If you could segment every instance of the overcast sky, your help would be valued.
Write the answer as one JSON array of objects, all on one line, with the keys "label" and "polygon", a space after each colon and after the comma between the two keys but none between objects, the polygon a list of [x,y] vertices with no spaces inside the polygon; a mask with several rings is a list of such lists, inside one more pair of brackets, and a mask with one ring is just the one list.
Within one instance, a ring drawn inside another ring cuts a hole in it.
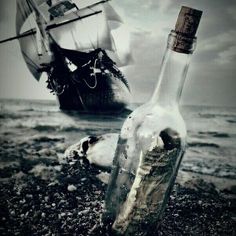
[{"label": "overcast sky", "polygon": [[[189,1],[177,0],[113,0],[113,5],[129,27],[131,32],[131,48],[135,62],[134,65],[127,68],[125,72],[128,80],[131,86],[134,101],[146,101],[151,95],[157,80],[160,67],[160,63],[163,56],[166,45],[167,35],[174,26],[179,11],[182,5],[192,7],[203,11],[203,16],[197,33],[198,39],[198,43],[197,48],[192,58],[183,93],[182,99],[182,103],[186,104],[236,106],[236,94],[236,0],[187,0]],[[19,46],[17,42],[10,42],[0,46],[0,97],[11,98],[55,99],[46,88],[45,84],[46,76],[42,76],[40,84],[35,80],[26,67],[21,55]],[[15,35],[15,0],[0,0],[0,39]]]}]

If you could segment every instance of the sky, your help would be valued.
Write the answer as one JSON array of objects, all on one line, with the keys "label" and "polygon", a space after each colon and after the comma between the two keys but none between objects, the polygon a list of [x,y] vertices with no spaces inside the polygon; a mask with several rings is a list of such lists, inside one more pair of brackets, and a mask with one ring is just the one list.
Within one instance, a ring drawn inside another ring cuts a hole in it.
[{"label": "sky", "polygon": [[[191,61],[181,100],[182,104],[204,105],[227,106],[236,106],[236,6],[236,0],[164,0],[113,0],[112,4],[129,28],[131,36],[130,48],[133,55],[134,61],[132,65],[127,67],[124,72],[130,84],[131,89],[134,102],[144,102],[148,100],[153,92],[158,79],[161,61],[166,47],[167,37],[171,29],[173,29],[180,9],[182,5],[191,7],[204,11],[197,34],[198,39],[196,50],[193,55]],[[40,82],[37,82],[29,72],[22,58],[19,46],[17,41],[13,41],[0,46],[0,98],[49,99],[56,99],[46,88],[46,75],[42,76]],[[0,40],[15,35],[15,0],[0,0]]]}]

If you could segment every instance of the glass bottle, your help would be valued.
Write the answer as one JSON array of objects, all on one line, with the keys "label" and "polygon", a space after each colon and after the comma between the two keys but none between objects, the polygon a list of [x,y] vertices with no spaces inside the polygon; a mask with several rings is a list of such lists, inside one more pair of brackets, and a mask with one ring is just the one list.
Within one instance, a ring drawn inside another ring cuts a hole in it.
[{"label": "glass bottle", "polygon": [[113,167],[108,187],[105,203],[105,212],[103,216],[103,222],[112,224],[112,228],[117,234],[134,235],[138,232],[147,232],[153,229],[159,220],[168,199],[176,177],[178,169],[186,147],[186,130],[185,123],[179,111],[178,105],[189,65],[190,58],[195,48],[196,40],[195,34],[198,27],[202,12],[197,10],[186,7],[182,7],[174,30],[169,34],[166,51],[163,59],[159,79],[156,88],[150,101],[138,108],[127,118],[122,127],[113,163]]}]

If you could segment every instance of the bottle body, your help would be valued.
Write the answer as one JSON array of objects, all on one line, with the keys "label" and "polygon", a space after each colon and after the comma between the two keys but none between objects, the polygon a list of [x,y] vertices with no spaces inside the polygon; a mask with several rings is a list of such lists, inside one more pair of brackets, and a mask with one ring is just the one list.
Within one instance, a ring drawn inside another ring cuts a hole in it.
[{"label": "bottle body", "polygon": [[116,233],[124,235],[135,235],[140,232],[144,235],[148,235],[155,230],[171,192],[186,146],[186,129],[184,121],[179,111],[178,105],[189,65],[190,57],[195,48],[196,39],[195,35],[202,12],[197,10],[186,7],[182,7],[175,28],[169,35],[167,43],[167,48],[162,63],[159,79],[156,88],[150,101],[137,109],[126,119],[121,131],[114,159],[112,172],[108,186],[105,203],[106,211],[104,215],[104,220],[108,223],[112,224],[112,228]]},{"label": "bottle body", "polygon": [[149,227],[160,218],[163,209],[164,203],[168,198],[175,179],[178,168],[185,149],[186,137],[186,128],[177,106],[171,106],[167,109],[161,106],[148,103],[139,108],[132,113],[123,125],[116,152],[111,179],[112,183],[109,184],[106,201],[107,215],[114,221],[113,225],[113,229],[118,232],[129,235],[135,232],[139,232],[148,231],[143,228]]}]

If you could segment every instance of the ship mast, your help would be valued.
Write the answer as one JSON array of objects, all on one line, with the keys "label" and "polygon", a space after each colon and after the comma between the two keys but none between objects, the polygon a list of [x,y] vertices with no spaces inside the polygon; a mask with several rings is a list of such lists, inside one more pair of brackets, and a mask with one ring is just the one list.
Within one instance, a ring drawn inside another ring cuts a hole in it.
[{"label": "ship mast", "polygon": [[[81,20],[88,17],[102,13],[102,10],[98,11],[82,16],[75,17],[74,19],[71,19],[63,22],[51,24],[47,24],[46,20],[35,2],[33,1],[35,0],[26,0],[30,8],[34,8],[33,9],[36,15],[36,20],[38,27],[39,25],[39,30],[41,34],[44,39],[47,38],[46,34],[47,34],[49,30],[68,24],[76,21]],[[6,39],[0,40],[0,44],[3,43],[17,39],[33,35],[37,34],[37,29],[33,28],[16,36],[11,37]],[[89,9],[97,5],[105,3],[111,0],[103,0],[85,7],[80,9],[76,8],[79,10],[78,11],[85,9]],[[46,48],[48,50],[47,45],[44,45]],[[45,25],[45,27],[42,26]]]},{"label": "ship mast", "polygon": [[[46,20],[34,0],[26,0],[30,8],[34,8],[33,9],[36,15],[36,21],[38,26],[41,34],[44,39],[47,38],[45,35],[47,32],[48,31],[55,28],[74,22],[78,20],[81,20],[88,17],[102,13],[102,9],[101,11],[96,11],[92,13],[82,16],[75,17],[74,19],[68,20],[63,22],[52,24],[47,24]],[[1,40],[0,39],[0,44],[3,43],[17,39],[22,38],[36,34],[37,34],[37,29],[34,28],[26,31],[19,35],[8,38]],[[83,8],[79,9],[77,7],[78,11],[85,9],[89,9],[97,5],[105,3],[111,0],[104,0],[95,3]],[[47,25],[44,27],[42,27],[42,25]],[[44,45],[46,48],[47,50],[47,45]]]}]

